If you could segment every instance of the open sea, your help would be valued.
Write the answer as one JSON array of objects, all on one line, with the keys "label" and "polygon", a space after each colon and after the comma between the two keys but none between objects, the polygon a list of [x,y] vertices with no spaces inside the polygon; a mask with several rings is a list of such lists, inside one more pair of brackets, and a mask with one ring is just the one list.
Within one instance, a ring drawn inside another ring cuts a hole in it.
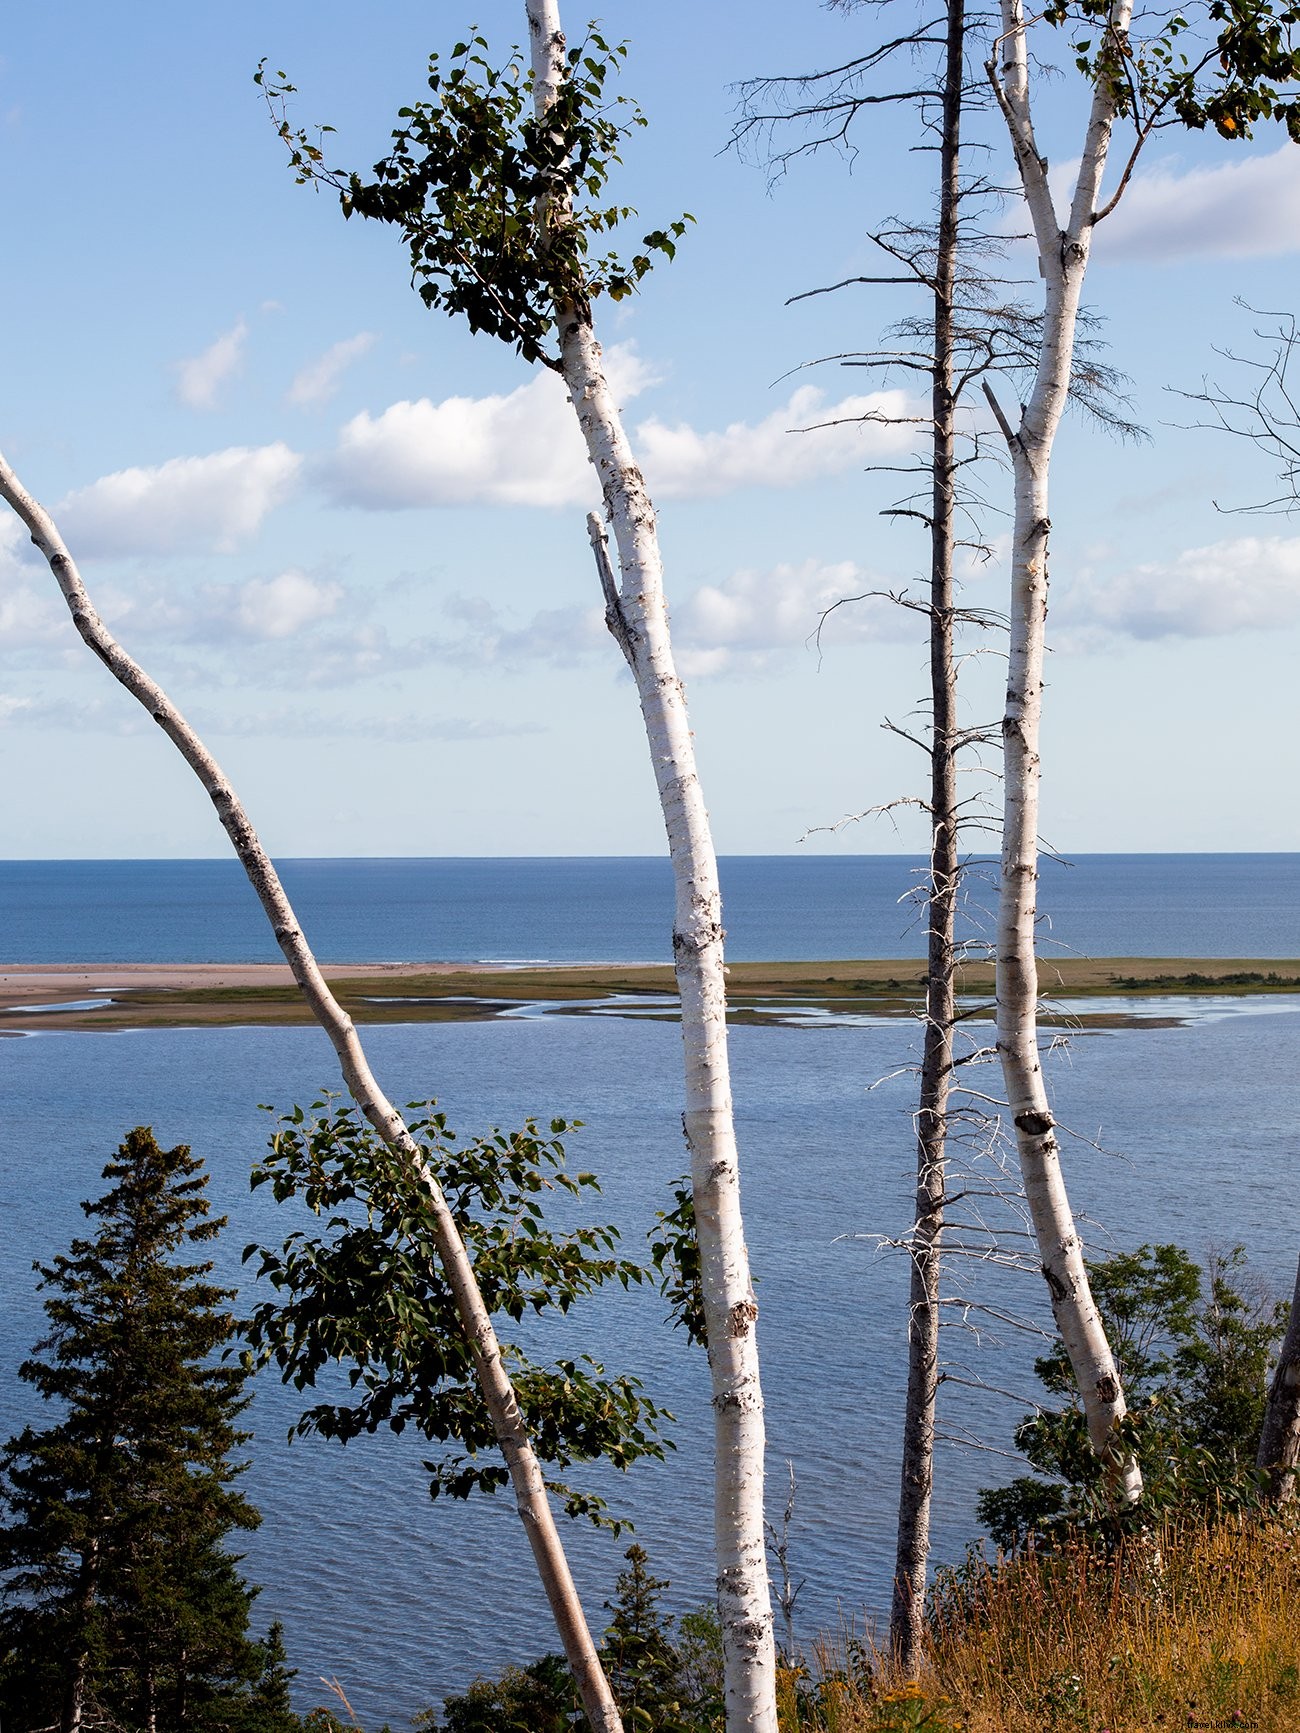
[{"label": "open sea", "polygon": [[[757,1274],[774,1518],[784,1504],[787,1460],[799,1479],[789,1545],[801,1636],[886,1610],[895,1523],[907,1276],[903,1260],[881,1244],[906,1228],[911,1194],[914,1024],[827,1019],[812,1027],[736,1027],[731,1036],[748,1235]],[[300,1399],[263,1375],[253,1404],[248,1490],[265,1519],[243,1546],[261,1621],[283,1618],[303,1706],[329,1699],[321,1680],[337,1677],[367,1728],[408,1719],[476,1675],[556,1646],[509,1499],[430,1503],[414,1439],[285,1442]],[[1058,1114],[1071,1133],[1066,1165],[1073,1200],[1097,1249],[1173,1239],[1197,1253],[1242,1243],[1262,1280],[1289,1294],[1300,1238],[1293,1200],[1300,1110],[1300,999],[1178,1000],[1176,1025],[1076,1034],[1047,1061]],[[246,1282],[239,1255],[249,1240],[277,1241],[303,1223],[246,1184],[269,1127],[258,1102],[286,1108],[336,1084],[331,1050],[316,1029],[230,1029],[38,1034],[0,1042],[0,1429],[40,1420],[40,1405],[14,1373],[42,1329],[31,1268],[85,1228],[77,1200],[97,1195],[101,1166],[130,1126],[149,1122],[165,1142],[188,1142],[209,1164],[215,1206],[231,1219],[216,1251],[223,1278]],[[377,1074],[397,1100],[436,1095],[453,1125],[472,1130],[556,1113],[585,1121],[571,1152],[605,1187],[589,1218],[616,1221],[634,1251],[683,1168],[679,1032],[671,1021],[530,1016],[486,1022],[373,1027],[365,1036]],[[328,961],[651,960],[668,957],[672,885],[663,860],[285,861],[283,876],[317,952]],[[2,862],[0,961],[254,961],[277,956],[233,862]],[[1044,869],[1045,942],[1097,956],[1300,957],[1300,856],[1091,856]],[[668,1463],[587,1477],[636,1528],[677,1610],[711,1596],[707,1375],[702,1358],[665,1325],[654,1294],[618,1292],[554,1327],[532,1345],[635,1373],[677,1417]],[[974,1491],[1014,1476],[1010,1433],[1037,1390],[1030,1369],[1050,1317],[1037,1275],[953,1263],[934,1560],[955,1561],[974,1534]],[[923,942],[908,896],[918,862],[890,857],[780,857],[723,861],[729,947],[736,960],[918,956]],[[626,1544],[579,1527],[569,1533],[580,1590],[597,1628]],[[969,930],[987,931],[988,879],[972,878]],[[1014,1232],[1014,1209],[986,1207]]]}]

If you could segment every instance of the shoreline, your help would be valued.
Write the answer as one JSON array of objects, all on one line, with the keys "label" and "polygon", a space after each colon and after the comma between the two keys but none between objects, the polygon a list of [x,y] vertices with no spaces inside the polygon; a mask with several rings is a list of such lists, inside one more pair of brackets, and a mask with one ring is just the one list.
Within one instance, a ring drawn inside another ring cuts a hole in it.
[{"label": "shoreline", "polygon": [[[297,1024],[313,1021],[285,963],[115,964],[0,964],[0,1033]],[[671,964],[476,964],[430,963],[322,964],[322,971],[351,1017],[359,1023],[482,1021],[528,1009],[581,1016],[594,1008],[675,1020],[675,987]],[[1300,994],[1300,959],[1039,958],[1040,991],[1046,1002],[1044,1025],[1095,1028],[1168,1026],[1183,1021],[1174,1006],[1166,1017],[1154,1012],[1151,1001]],[[727,968],[731,1020],[762,1025],[829,1016],[916,1017],[923,1004],[925,963],[916,959],[733,963]],[[993,967],[981,961],[959,971],[959,993],[976,1005],[992,996]],[[1069,1000],[1107,1000],[1105,1009],[1068,1011]]]}]

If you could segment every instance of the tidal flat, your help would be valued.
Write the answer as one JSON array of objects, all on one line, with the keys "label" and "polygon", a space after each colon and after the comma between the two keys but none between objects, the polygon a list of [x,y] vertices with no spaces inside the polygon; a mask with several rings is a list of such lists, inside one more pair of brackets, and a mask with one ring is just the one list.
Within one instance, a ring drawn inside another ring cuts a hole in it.
[{"label": "tidal flat", "polygon": [[[312,1020],[308,1005],[283,964],[132,964],[0,966],[0,1033],[305,1024]],[[324,965],[324,973],[345,1010],[360,1024],[473,1022],[518,1015],[605,1015],[675,1020],[676,990],[671,966],[605,964],[517,966],[405,963]],[[1183,1021],[1197,1001],[1300,993],[1300,960],[1055,956],[1038,959],[1044,1025],[1076,1028],[1161,1027]],[[728,966],[729,1017],[737,1025],[832,1019],[915,1017],[923,1007],[926,971],[916,959],[869,959],[832,962],[738,962]],[[971,961],[959,972],[959,993],[971,1022],[991,1018],[993,963]]]}]

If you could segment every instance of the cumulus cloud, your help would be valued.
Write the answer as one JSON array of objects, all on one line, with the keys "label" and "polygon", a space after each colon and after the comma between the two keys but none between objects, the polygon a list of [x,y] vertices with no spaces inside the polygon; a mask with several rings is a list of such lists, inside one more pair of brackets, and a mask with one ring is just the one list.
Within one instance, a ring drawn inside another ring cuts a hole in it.
[{"label": "cumulus cloud", "polygon": [[1184,551],[1171,561],[1146,563],[1112,577],[1098,578],[1086,573],[1069,588],[1058,612],[1068,626],[1099,627],[1139,639],[1216,637],[1244,630],[1286,627],[1300,622],[1300,537],[1240,537]]},{"label": "cumulus cloud", "polygon": [[350,338],[337,342],[296,374],[288,391],[288,401],[296,406],[307,407],[324,403],[336,394],[343,372],[372,348],[376,340],[373,333],[363,331]]},{"label": "cumulus cloud", "polygon": [[733,422],[720,432],[700,432],[684,423],[669,425],[652,417],[637,426],[633,441],[653,491],[663,497],[711,497],[746,487],[785,488],[864,465],[880,455],[905,450],[915,436],[914,426],[892,424],[916,419],[903,392],[895,390],[851,396],[829,404],[822,390],[808,385],[797,389],[785,405],[757,423]]},{"label": "cumulus cloud", "polygon": [[295,635],[335,611],[342,593],[339,585],[321,583],[299,570],[290,569],[269,580],[251,579],[234,592],[229,617],[235,626],[252,638],[279,639]]},{"label": "cumulus cloud", "polygon": [[[822,646],[917,637],[915,617],[887,598],[885,583],[851,561],[822,563],[813,560],[758,570],[742,568],[717,584],[704,584],[673,606],[675,656],[683,673],[694,675],[742,669],[756,671],[793,651],[814,649],[822,616]],[[542,610],[527,618],[512,618],[485,596],[450,597],[445,614],[461,628],[461,640],[452,646],[457,656],[507,664],[540,660],[566,667],[592,654],[609,655],[609,638],[599,607]]]},{"label": "cumulus cloud", "polygon": [[26,582],[6,586],[0,594],[0,639],[7,651],[36,648],[66,637],[71,630],[68,614],[51,581],[49,589],[39,589]]},{"label": "cumulus cloud", "polygon": [[237,584],[177,585],[147,582],[134,584],[129,590],[109,583],[101,588],[101,612],[113,629],[129,636],[219,648],[233,644],[271,642],[305,634],[335,613],[344,594],[342,587],[291,568],[269,578],[252,578]]},{"label": "cumulus cloud", "polygon": [[241,317],[232,328],[218,336],[211,345],[196,356],[175,363],[177,378],[176,391],[181,401],[195,410],[214,409],[220,388],[241,366],[248,327]]},{"label": "cumulus cloud", "polygon": [[339,503],[377,510],[469,504],[552,506],[589,503],[597,490],[561,383],[550,371],[540,371],[527,384],[506,395],[398,401],[375,417],[365,410],[342,426],[334,454],[322,465],[321,477],[331,497]]},{"label": "cumulus cloud", "polygon": [[1284,256],[1300,249],[1300,152],[1286,143],[1275,152],[1237,157],[1209,166],[1188,167],[1175,160],[1155,164],[1136,176],[1113,214],[1106,219],[1099,232],[1098,258],[1168,263],[1201,258],[1236,259]]},{"label": "cumulus cloud", "polygon": [[[531,506],[579,506],[597,501],[598,489],[560,379],[543,370],[525,385],[506,395],[398,402],[378,415],[362,412],[342,427],[335,450],[319,471],[327,491],[340,503],[380,510],[478,503]],[[884,423],[910,414],[904,393],[890,390],[828,402],[825,393],[807,385],[795,391],[787,403],[756,423],[733,422],[722,430],[702,432],[684,423],[670,425],[652,416],[635,427],[632,436],[652,491],[660,497],[707,497],[749,486],[785,487],[840,472],[907,446],[914,430]],[[625,348],[609,352],[610,378],[617,397],[628,401],[653,381],[636,354]]]},{"label": "cumulus cloud", "polygon": [[135,467],[110,474],[67,496],[56,509],[58,518],[73,552],[103,556],[207,551],[228,552],[256,533],[267,514],[289,494],[301,465],[301,458],[281,442],[257,448],[234,447],[202,457],[179,457],[151,467]]},{"label": "cumulus cloud", "polygon": [[824,563],[811,560],[759,570],[743,568],[716,585],[702,585],[674,609],[673,625],[684,673],[713,673],[741,666],[753,669],[769,664],[775,653],[814,647],[821,625],[821,645],[903,639],[917,635],[914,619],[883,592],[893,588],[851,561]]}]

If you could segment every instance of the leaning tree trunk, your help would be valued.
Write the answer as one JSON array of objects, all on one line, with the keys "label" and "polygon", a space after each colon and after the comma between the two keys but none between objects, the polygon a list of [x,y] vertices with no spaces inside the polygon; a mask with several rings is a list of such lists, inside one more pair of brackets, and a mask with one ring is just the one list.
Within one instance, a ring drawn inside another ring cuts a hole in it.
[{"label": "leaning tree trunk", "polygon": [[1266,1477],[1266,1495],[1271,1503],[1282,1504],[1295,1499],[1297,1473],[1300,1469],[1300,1270],[1299,1266],[1288,1322],[1267,1400],[1257,1459],[1257,1467]]},{"label": "leaning tree trunk", "polygon": [[[990,395],[1009,446],[1015,483],[1008,681],[1004,719],[1004,817],[997,941],[997,1041],[1026,1194],[1052,1307],[1080,1392],[1092,1445],[1108,1466],[1115,1498],[1130,1503],[1141,1497],[1141,1476],[1131,1451],[1117,1445],[1117,1429],[1127,1411],[1117,1369],[1091,1291],[1063,1179],[1055,1123],[1043,1080],[1037,1028],[1036,899],[1038,872],[1039,749],[1047,604],[1048,488],[1051,453],[1069,390],[1077,318],[1102,175],[1116,114],[1115,81],[1103,71],[1095,88],[1084,149],[1067,225],[1062,230],[1034,134],[1029,91],[1026,27],[1021,0],[1002,0],[1002,70],[989,61],[989,76],[1009,130],[1033,226],[1045,291],[1044,321],[1035,382],[1016,430],[1010,428]],[[1113,42],[1122,46],[1127,36],[1132,0],[1114,0],[1106,23]]]},{"label": "leaning tree trunk", "polygon": [[[685,1130],[690,1156],[715,1426],[715,1532],[719,1616],[724,1644],[727,1733],[776,1733],[775,1652],[763,1522],[764,1426],[755,1325],[757,1315],[741,1218],[738,1162],[729,1081],[721,908],[716,858],[697,773],[684,693],[673,663],[654,510],[609,388],[588,309],[566,301],[556,309],[563,376],[600,483],[617,548],[622,581],[616,588],[599,519],[588,519],[612,628],[635,678],[666,828],[676,888],[673,945],[685,1056]],[[565,46],[556,0],[527,0],[536,109],[543,116],[566,75]]]},{"label": "leaning tree trunk", "polygon": [[953,570],[956,478],[954,364],[954,295],[957,260],[961,113],[964,93],[964,0],[949,0],[940,146],[940,197],[933,304],[934,326],[930,609],[931,762],[930,813],[931,845],[927,895],[928,957],[925,1029],[917,1120],[917,1176],[909,1298],[908,1377],[904,1416],[900,1498],[890,1631],[893,1653],[908,1678],[918,1672],[925,1631],[925,1597],[933,1482],[936,1401],[939,1375],[939,1285],[946,1182],[946,1152],[955,1019],[955,913],[960,873],[958,852],[957,735]]},{"label": "leaning tree trunk", "polygon": [[369,1123],[423,1189],[431,1215],[437,1252],[475,1363],[479,1385],[509,1472],[516,1502],[555,1621],[589,1719],[596,1733],[622,1733],[621,1719],[584,1616],[551,1509],[543,1475],[460,1232],[432,1168],[399,1113],[376,1082],[355,1027],[327,986],[272,864],[229,782],[198,735],[161,689],[110,635],[92,606],[77,569],[51,517],[23,488],[8,463],[0,456],[0,493],[28,528],[35,545],[47,559],[81,637],[117,679],[148,711],[190,766],[208,794],[270,922],[277,941],[315,1017],[334,1046],[346,1084]]}]

